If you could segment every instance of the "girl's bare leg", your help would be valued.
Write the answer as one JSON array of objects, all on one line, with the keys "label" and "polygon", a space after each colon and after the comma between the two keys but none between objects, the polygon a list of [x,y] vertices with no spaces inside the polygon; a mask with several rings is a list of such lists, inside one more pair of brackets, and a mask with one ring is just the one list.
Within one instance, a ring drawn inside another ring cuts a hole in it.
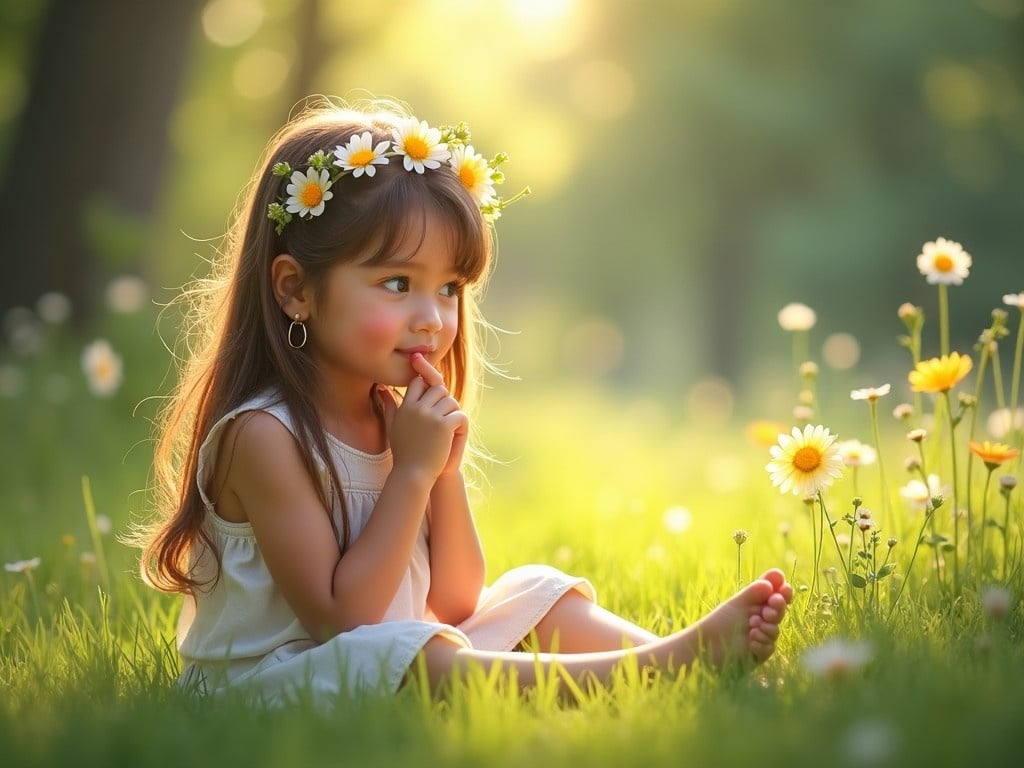
[{"label": "girl's bare leg", "polygon": [[[537,683],[538,665],[543,675],[556,662],[575,680],[583,683],[592,678],[602,682],[609,680],[617,665],[625,660],[635,658],[642,667],[670,670],[685,668],[701,657],[714,666],[720,666],[731,658],[751,657],[757,661],[764,661],[774,652],[780,624],[794,593],[780,570],[770,570],[692,625],[669,636],[640,643],[630,648],[622,648],[622,633],[618,634],[619,648],[575,653],[546,653],[492,652],[466,648],[442,636],[433,637],[424,647],[423,656],[431,684],[438,687],[454,670],[464,671],[475,666],[489,668],[495,664],[515,670],[519,684],[526,689]],[[613,633],[624,628],[613,623],[610,629],[602,624],[600,631]],[[567,610],[575,613],[580,609],[569,602]],[[576,626],[569,633],[574,634],[582,627]]]},{"label": "girl's bare leg", "polygon": [[622,649],[626,647],[643,645],[656,641],[658,636],[599,606],[574,588],[564,595],[539,622],[535,629],[538,648],[541,652],[580,653]]}]

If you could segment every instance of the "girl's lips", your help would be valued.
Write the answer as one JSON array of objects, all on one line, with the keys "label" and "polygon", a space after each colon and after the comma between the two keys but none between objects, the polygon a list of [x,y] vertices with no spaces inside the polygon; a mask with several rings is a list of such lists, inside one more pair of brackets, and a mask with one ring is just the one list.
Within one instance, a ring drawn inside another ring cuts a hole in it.
[{"label": "girl's lips", "polygon": [[398,350],[399,353],[411,358],[414,354],[420,354],[427,359],[434,351],[431,347],[421,346],[420,347],[416,347]]}]

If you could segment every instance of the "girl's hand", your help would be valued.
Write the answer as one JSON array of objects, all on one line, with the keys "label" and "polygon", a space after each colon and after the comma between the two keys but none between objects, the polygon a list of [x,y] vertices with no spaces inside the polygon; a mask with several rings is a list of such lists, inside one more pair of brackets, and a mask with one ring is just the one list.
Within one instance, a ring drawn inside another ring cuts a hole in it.
[{"label": "girl's hand", "polygon": [[459,470],[468,435],[469,423],[457,400],[449,394],[441,374],[418,352],[411,357],[411,364],[417,375],[408,386],[402,404],[397,404],[392,394],[386,389],[380,389],[388,438],[394,458],[394,468],[419,469],[428,473],[433,478]]}]

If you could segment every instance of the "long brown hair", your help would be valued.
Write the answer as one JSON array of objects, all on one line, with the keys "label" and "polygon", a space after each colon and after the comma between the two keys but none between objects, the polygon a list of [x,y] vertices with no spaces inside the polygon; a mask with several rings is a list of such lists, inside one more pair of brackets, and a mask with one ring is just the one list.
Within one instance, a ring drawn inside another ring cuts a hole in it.
[{"label": "long brown hair", "polygon": [[[220,556],[204,525],[206,512],[197,481],[199,449],[212,426],[226,413],[267,388],[278,392],[292,415],[305,468],[316,481],[317,456],[328,465],[333,491],[315,483],[329,512],[332,496],[341,501],[341,484],[332,464],[326,435],[312,403],[316,379],[309,355],[288,346],[288,321],[275,299],[271,283],[271,263],[279,253],[290,253],[301,265],[318,301],[328,269],[374,249],[370,260],[385,260],[419,218],[415,215],[428,209],[443,215],[451,229],[456,269],[465,284],[459,301],[459,326],[454,345],[438,366],[451,392],[465,408],[470,408],[484,361],[476,327],[483,324],[477,301],[489,274],[493,236],[475,201],[453,172],[431,171],[421,174],[404,171],[399,163],[377,166],[374,179],[344,176],[332,186],[333,196],[319,217],[291,221],[279,236],[266,210],[280,195],[284,182],[270,171],[278,161],[303,168],[311,154],[345,144],[351,135],[369,130],[375,143],[389,139],[396,120],[408,115],[397,105],[375,102],[358,110],[317,99],[284,126],[269,142],[213,263],[210,277],[193,283],[178,297],[187,310],[181,340],[185,354],[176,387],[160,412],[154,465],[156,514],[153,523],[141,532],[143,578],[164,591],[189,592],[202,585],[190,573],[190,552],[202,545]],[[350,535],[346,511],[342,502],[342,531],[337,531],[343,552]]]}]

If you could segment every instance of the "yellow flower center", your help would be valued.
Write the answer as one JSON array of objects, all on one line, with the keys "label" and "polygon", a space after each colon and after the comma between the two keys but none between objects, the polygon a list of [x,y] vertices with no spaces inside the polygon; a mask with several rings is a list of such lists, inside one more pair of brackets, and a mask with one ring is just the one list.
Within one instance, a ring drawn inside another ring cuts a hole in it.
[{"label": "yellow flower center", "polygon": [[102,359],[97,361],[94,368],[94,376],[98,381],[105,382],[113,378],[113,366],[110,360],[106,359]]},{"label": "yellow flower center", "polygon": [[349,155],[349,164],[353,166],[366,166],[371,163],[375,156],[374,152],[369,149],[361,149]]},{"label": "yellow flower center", "polygon": [[809,446],[803,446],[794,455],[792,463],[798,469],[804,472],[811,472],[815,470],[820,466],[822,457],[820,451],[813,447]]},{"label": "yellow flower center", "polygon": [[317,183],[307,183],[299,195],[299,199],[304,207],[312,208],[317,206],[322,201],[323,195],[323,190]]},{"label": "yellow flower center", "polygon": [[411,157],[415,160],[422,160],[427,158],[429,154],[429,148],[424,140],[418,137],[413,136],[406,139],[404,143],[404,149],[407,155]]},{"label": "yellow flower center", "polygon": [[477,175],[468,164],[463,164],[459,170],[459,178],[462,184],[468,189],[472,189],[477,184]]},{"label": "yellow flower center", "polygon": [[954,260],[947,254],[941,253],[936,255],[933,262],[936,270],[940,272],[951,272],[954,268]]}]

